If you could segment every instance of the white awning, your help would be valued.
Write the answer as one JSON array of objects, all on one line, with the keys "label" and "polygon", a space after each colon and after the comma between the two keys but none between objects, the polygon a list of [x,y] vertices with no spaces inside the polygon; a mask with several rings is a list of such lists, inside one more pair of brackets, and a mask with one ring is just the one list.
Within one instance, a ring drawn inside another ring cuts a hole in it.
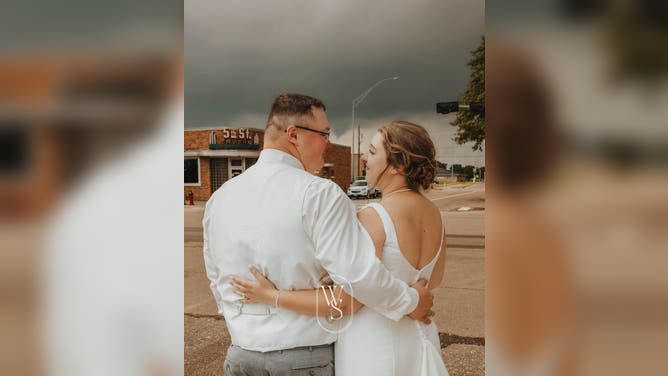
[{"label": "white awning", "polygon": [[184,151],[184,156],[187,157],[246,157],[255,158],[259,157],[261,151],[255,150],[235,150],[188,150]]}]

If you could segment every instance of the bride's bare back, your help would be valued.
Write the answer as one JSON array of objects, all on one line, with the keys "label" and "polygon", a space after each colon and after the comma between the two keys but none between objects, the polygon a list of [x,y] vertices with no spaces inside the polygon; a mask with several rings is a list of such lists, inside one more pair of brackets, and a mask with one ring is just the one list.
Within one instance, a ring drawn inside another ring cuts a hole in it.
[{"label": "bride's bare back", "polygon": [[[440,211],[434,203],[419,193],[413,192],[402,192],[384,199],[381,203],[389,214],[394,224],[400,249],[403,255],[412,266],[419,270],[432,261],[438,252],[442,234],[442,223]],[[386,236],[380,216],[372,208],[366,208],[359,213],[359,219],[370,235],[376,246],[377,255],[380,257]],[[441,254],[432,274],[429,286],[433,288],[439,285],[443,276],[445,249],[445,241],[443,241]]]}]

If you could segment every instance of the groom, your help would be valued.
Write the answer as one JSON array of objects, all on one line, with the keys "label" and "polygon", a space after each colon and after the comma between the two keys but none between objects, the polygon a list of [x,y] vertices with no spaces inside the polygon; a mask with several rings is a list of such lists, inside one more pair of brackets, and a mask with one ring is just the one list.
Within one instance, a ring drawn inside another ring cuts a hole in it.
[{"label": "groom", "polygon": [[280,289],[314,289],[319,287],[319,281],[328,274],[350,294],[370,308],[393,320],[398,320],[407,315],[419,320],[428,320],[434,298],[422,282],[410,287],[390,274],[375,256],[374,245],[357,220],[354,205],[334,182],[313,175],[324,165],[324,153],[329,144],[330,126],[325,113],[325,105],[318,99],[298,94],[281,94],[272,103],[264,135],[264,148],[256,164],[240,175],[228,181],[212,195],[207,204],[203,220],[205,265],[211,288],[220,312],[224,315],[232,340],[225,363],[225,375],[289,375],[294,374],[333,375],[333,344],[336,334],[321,327],[316,317],[303,315],[264,304],[243,304],[229,282],[231,276],[253,279],[248,266],[255,266]]}]

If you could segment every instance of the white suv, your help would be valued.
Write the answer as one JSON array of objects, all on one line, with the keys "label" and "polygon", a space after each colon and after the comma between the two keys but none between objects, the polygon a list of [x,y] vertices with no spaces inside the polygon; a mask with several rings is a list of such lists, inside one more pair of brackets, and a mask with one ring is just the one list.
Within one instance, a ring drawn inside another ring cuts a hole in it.
[{"label": "white suv", "polygon": [[368,198],[372,197],[374,198],[379,196],[380,190],[376,189],[372,189],[371,185],[365,180],[355,180],[349,187],[347,191],[347,195],[352,198],[361,197]]}]

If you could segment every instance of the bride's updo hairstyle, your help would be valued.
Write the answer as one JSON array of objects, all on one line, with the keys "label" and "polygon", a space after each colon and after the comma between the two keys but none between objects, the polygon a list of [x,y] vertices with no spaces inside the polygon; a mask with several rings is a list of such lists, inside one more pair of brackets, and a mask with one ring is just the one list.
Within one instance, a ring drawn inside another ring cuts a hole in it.
[{"label": "bride's updo hairstyle", "polygon": [[435,176],[437,163],[435,159],[435,147],[426,129],[420,125],[404,121],[393,121],[380,127],[378,131],[382,134],[385,149],[387,153],[387,164],[398,169],[402,168],[406,179],[407,185],[411,190],[418,191],[420,187],[427,190],[433,181]]}]

